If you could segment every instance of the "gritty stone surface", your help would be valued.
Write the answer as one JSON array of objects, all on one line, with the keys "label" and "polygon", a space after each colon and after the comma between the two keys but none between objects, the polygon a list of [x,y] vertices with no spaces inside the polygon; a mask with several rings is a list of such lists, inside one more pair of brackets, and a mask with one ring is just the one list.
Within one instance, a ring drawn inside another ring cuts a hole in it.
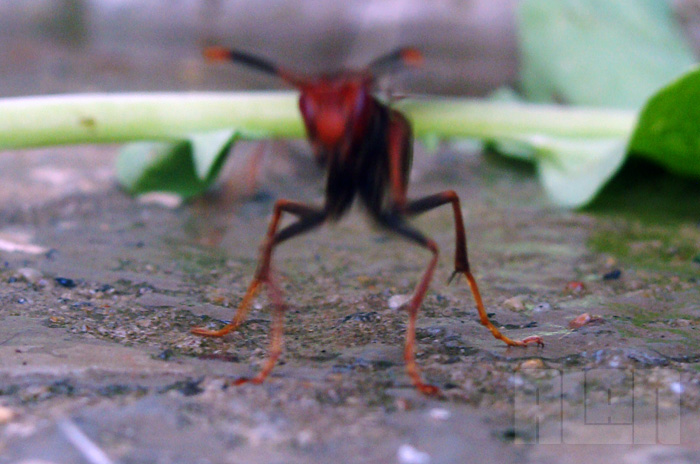
[{"label": "gritty stone surface", "polygon": [[[427,380],[443,388],[443,398],[423,397],[412,388],[403,368],[402,350],[406,319],[401,309],[430,257],[425,252],[373,229],[358,211],[344,221],[279,247],[274,267],[288,304],[284,355],[266,383],[233,387],[233,380],[256,373],[266,356],[271,306],[265,294],[258,298],[245,325],[222,339],[205,339],[189,334],[191,326],[219,327],[230,320],[256,268],[258,247],[277,197],[319,202],[323,182],[303,144],[280,145],[265,160],[254,193],[240,196],[247,149],[238,145],[219,191],[187,205],[157,195],[139,203],[115,186],[113,162],[118,147],[72,147],[0,153],[0,464],[91,462],[65,431],[69,422],[114,463],[241,463],[381,462],[608,463],[699,462],[700,421],[700,233],[699,186],[643,166],[627,169],[590,209],[580,212],[557,211],[542,197],[532,169],[491,155],[443,146],[436,154],[417,148],[410,197],[454,188],[460,195],[467,225],[470,260],[492,319],[511,337],[543,336],[545,348],[508,349],[480,325],[464,281],[446,284],[452,270],[453,224],[448,207],[414,221],[441,246],[440,263],[418,321],[417,359]],[[206,67],[197,55],[202,42],[234,43],[278,60],[309,70],[365,61],[382,49],[424,36],[427,68],[413,77],[407,88],[419,92],[485,94],[516,79],[517,67],[511,0],[472,0],[439,7],[408,0],[408,27],[389,27],[392,15],[363,17],[352,3],[317,1],[306,10],[284,7],[239,11],[244,2],[179,2],[159,10],[155,1],[112,12],[98,5],[77,24],[58,14],[59,28],[47,18],[62,11],[65,2],[25,10],[5,1],[0,18],[3,95],[83,91],[266,88],[280,83],[243,70]],[[696,1],[673,2],[693,38],[698,37]],[[330,4],[326,20],[303,32],[289,15],[307,16]],[[573,329],[568,323],[585,312],[600,319]],[[77,27],[74,42],[65,42],[64,26]],[[394,2],[383,2],[377,13],[394,13]]]},{"label": "gritty stone surface", "polygon": [[[698,283],[690,253],[668,250],[700,235],[682,216],[648,229],[656,238],[639,237],[644,223],[594,210],[576,213],[549,208],[529,171],[488,156],[447,150],[438,156],[424,154],[413,175],[412,197],[453,187],[464,200],[471,261],[493,320],[511,337],[543,336],[545,348],[507,349],[480,325],[464,281],[448,285],[454,230],[450,210],[430,212],[414,223],[437,240],[443,256],[419,317],[417,357],[426,379],[444,389],[442,398],[428,398],[414,391],[403,369],[402,350],[406,316],[392,301],[411,292],[429,256],[371,227],[359,211],[339,224],[299,238],[275,253],[275,269],[289,307],[282,360],[264,385],[232,386],[234,379],[255,373],[266,356],[271,304],[264,295],[258,298],[245,326],[222,339],[206,339],[189,334],[191,326],[219,327],[231,318],[256,267],[257,250],[275,197],[318,201],[320,180],[303,156],[269,164],[253,198],[227,198],[225,192],[175,208],[133,200],[107,182],[94,191],[42,197],[41,183],[25,183],[26,204],[5,206],[0,212],[1,227],[48,252],[4,252],[0,278],[0,408],[11,412],[0,426],[0,462],[71,462],[84,458],[58,424],[68,418],[114,462],[318,462],[342,458],[343,462],[388,462],[417,457],[435,464],[478,459],[483,462],[597,462],[586,453],[580,455],[576,443],[598,444],[605,460],[655,459],[664,443],[682,443],[673,459],[697,458],[693,435],[699,415]],[[596,242],[599,231],[635,227],[628,244],[636,255],[619,255]],[[621,422],[615,432],[586,424],[586,416]],[[601,319],[572,330],[568,322],[587,311]],[[99,165],[110,166],[113,148],[93,149]],[[603,279],[611,267],[625,269],[619,280]],[[567,282],[585,280],[585,289],[572,293]],[[56,159],[73,157],[73,149],[55,149]],[[630,432],[654,448],[631,445]],[[660,429],[665,442],[644,439]],[[521,447],[532,442],[556,443],[560,446]],[[658,402],[662,423],[651,413]],[[634,430],[625,422],[634,409]],[[536,430],[532,419],[536,413],[543,421]],[[517,296],[518,308],[503,303]],[[608,393],[617,400],[608,406]]]}]

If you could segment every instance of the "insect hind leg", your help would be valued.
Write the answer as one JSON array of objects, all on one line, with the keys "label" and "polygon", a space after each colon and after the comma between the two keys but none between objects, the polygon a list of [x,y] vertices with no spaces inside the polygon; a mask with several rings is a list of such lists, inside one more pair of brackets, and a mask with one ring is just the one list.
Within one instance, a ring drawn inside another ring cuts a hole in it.
[{"label": "insect hind leg", "polygon": [[455,269],[449,281],[459,274],[464,275],[474,298],[481,324],[488,328],[494,337],[504,342],[509,346],[526,346],[531,344],[544,345],[542,338],[538,336],[531,336],[521,340],[514,340],[502,334],[498,328],[489,320],[475,279],[470,270],[467,253],[466,234],[458,195],[453,190],[450,190],[408,202],[405,210],[407,215],[412,216],[423,213],[448,203],[452,204],[455,226]]},{"label": "insect hind leg", "polygon": [[430,283],[437,263],[439,252],[437,245],[432,239],[425,237],[422,233],[405,222],[402,216],[396,213],[381,213],[376,218],[380,225],[394,232],[418,245],[431,251],[432,255],[431,259],[415,289],[413,295],[407,304],[405,308],[409,316],[404,349],[404,359],[407,373],[411,379],[415,387],[421,392],[428,395],[439,395],[440,391],[438,387],[424,382],[421,376],[415,358],[415,344],[417,315]]}]

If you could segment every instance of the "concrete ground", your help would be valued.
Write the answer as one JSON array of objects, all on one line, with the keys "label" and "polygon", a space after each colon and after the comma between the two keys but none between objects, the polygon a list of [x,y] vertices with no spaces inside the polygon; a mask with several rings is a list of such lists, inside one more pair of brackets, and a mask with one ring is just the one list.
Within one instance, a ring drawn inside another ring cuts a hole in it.
[{"label": "concrete ground", "polygon": [[[592,211],[575,213],[548,208],[529,169],[488,155],[445,149],[437,157],[420,152],[413,190],[416,194],[455,188],[464,200],[472,262],[492,317],[513,337],[541,334],[545,348],[507,349],[478,324],[469,293],[461,281],[447,286],[453,244],[450,210],[431,212],[415,223],[438,240],[444,255],[419,320],[417,356],[427,378],[445,390],[442,398],[427,398],[412,390],[400,357],[406,315],[395,309],[394,298],[409,294],[427,258],[424,252],[371,229],[358,212],[337,226],[300,238],[279,250],[275,258],[288,303],[285,355],[269,381],[260,386],[231,386],[234,379],[256,372],[265,356],[270,315],[266,298],[259,298],[247,324],[238,332],[218,341],[191,336],[188,328],[200,324],[217,327],[230,318],[255,269],[257,246],[276,196],[317,199],[321,183],[306,157],[283,152],[269,156],[255,196],[232,200],[224,187],[218,195],[176,208],[137,201],[118,190],[108,174],[116,148],[83,147],[3,154],[3,186],[22,180],[15,195],[4,192],[0,238],[5,249],[0,277],[0,462],[99,462],[71,434],[74,426],[114,462],[469,462],[477,456],[481,462],[652,462],[656,459],[696,462],[700,390],[698,370],[698,227],[692,207],[660,223],[645,220],[619,205],[614,187]],[[645,195],[645,188],[629,169],[617,185],[637,184],[637,195]],[[611,234],[630,246],[626,255],[607,244]],[[574,331],[568,324],[585,312],[594,320]],[[46,193],[39,201],[26,199],[31,191]],[[595,455],[580,443],[597,445]],[[687,184],[686,191],[697,193],[697,185]],[[652,172],[659,183],[666,175]]]},{"label": "concrete ground", "polygon": [[[478,150],[446,145],[431,154],[417,145],[411,197],[454,188],[462,198],[472,264],[489,312],[497,325],[514,338],[541,334],[545,348],[507,349],[478,324],[473,302],[464,282],[446,283],[452,269],[453,227],[449,207],[425,214],[414,223],[437,240],[443,255],[419,318],[417,357],[426,378],[443,389],[442,398],[427,398],[413,390],[403,368],[402,348],[406,317],[395,304],[411,292],[428,258],[425,252],[377,230],[357,211],[341,223],[301,237],[280,248],[274,260],[289,309],[286,319],[286,347],[280,363],[264,385],[232,386],[235,378],[256,373],[265,357],[270,317],[268,298],[261,296],[241,330],[222,339],[203,339],[190,334],[191,326],[219,327],[231,317],[255,271],[258,247],[276,197],[319,201],[323,182],[302,143],[278,144],[266,158],[253,192],[240,188],[251,145],[238,144],[219,189],[204,199],[177,206],[157,198],[145,201],[129,197],[115,186],[113,164],[119,147],[70,147],[0,153],[0,463],[293,463],[312,462],[451,463],[474,462],[523,463],[691,463],[700,460],[700,334],[700,213],[698,184],[671,177],[646,164],[632,163],[586,211],[563,211],[550,207],[539,188],[532,168]],[[133,61],[115,59],[126,55],[88,45],[82,59],[73,45],[56,46],[37,39],[12,56],[16,74],[1,76],[6,95],[26,93],[30,75],[42,76],[40,92],[91,89],[90,70],[98,89],[148,89],[162,81],[169,89],[226,86],[224,76],[206,73],[165,46],[171,61],[155,59],[146,45]],[[23,67],[33,52],[48,59],[38,75]],[[502,69],[516,69],[513,52],[478,55],[499,57]],[[180,73],[176,80],[158,79],[169,62]],[[93,27],[117,27],[106,20]],[[150,75],[138,67],[147,62]]]}]

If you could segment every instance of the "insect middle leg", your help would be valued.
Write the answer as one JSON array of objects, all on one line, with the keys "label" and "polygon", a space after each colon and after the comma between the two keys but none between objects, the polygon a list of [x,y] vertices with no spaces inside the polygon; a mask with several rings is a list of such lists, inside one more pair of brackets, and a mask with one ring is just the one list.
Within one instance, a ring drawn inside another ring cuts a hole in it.
[{"label": "insect middle leg", "polygon": [[[261,383],[269,375],[282,351],[283,318],[286,310],[281,291],[277,286],[272,276],[271,267],[272,252],[277,245],[286,240],[303,233],[323,223],[328,216],[325,210],[294,201],[280,199],[275,203],[274,212],[261,251],[261,255],[255,275],[243,299],[230,323],[218,330],[210,330],[198,327],[191,328],[191,333],[202,336],[221,337],[237,329],[244,321],[249,311],[253,300],[264,283],[268,286],[271,298],[274,306],[273,323],[270,332],[270,347],[267,360],[259,373],[252,379],[244,378],[238,379],[235,384],[240,384],[250,381],[254,383]],[[284,212],[296,215],[300,219],[277,232],[281,217]]]},{"label": "insect middle leg", "polygon": [[481,324],[488,328],[495,337],[510,346],[526,346],[530,344],[544,345],[542,338],[538,336],[531,336],[521,340],[514,340],[504,335],[500,331],[489,319],[484,306],[476,281],[471,272],[468,261],[466,236],[459,198],[455,191],[450,190],[408,202],[406,206],[405,213],[410,216],[417,215],[448,203],[452,203],[455,225],[455,269],[450,280],[460,273],[465,276],[475,301]]}]

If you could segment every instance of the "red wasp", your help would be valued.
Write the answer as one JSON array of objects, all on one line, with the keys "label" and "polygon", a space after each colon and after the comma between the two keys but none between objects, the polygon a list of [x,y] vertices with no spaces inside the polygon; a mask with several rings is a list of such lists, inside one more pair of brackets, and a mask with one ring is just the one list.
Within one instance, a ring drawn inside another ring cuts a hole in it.
[{"label": "red wasp", "polygon": [[[299,106],[308,137],[317,160],[327,171],[324,205],[319,207],[285,199],[276,200],[274,213],[261,249],[261,255],[255,275],[231,322],[220,330],[192,329],[192,333],[205,336],[220,337],[238,328],[244,321],[254,298],[263,285],[267,285],[274,307],[268,359],[255,377],[238,379],[236,385],[247,382],[260,383],[269,375],[282,351],[283,321],[286,306],[271,269],[272,255],[276,245],[319,226],[327,221],[336,221],[346,213],[357,195],[377,224],[430,251],[432,256],[405,309],[409,314],[404,353],[407,373],[418,390],[426,394],[438,394],[440,389],[423,381],[415,360],[414,349],[417,314],[428,288],[438,261],[438,245],[407,222],[409,218],[449,203],[453,210],[456,236],[455,269],[451,279],[460,274],[465,276],[474,298],[481,321],[495,337],[512,346],[543,345],[541,337],[531,336],[519,341],[506,337],[489,320],[468,262],[466,237],[459,197],[451,190],[409,201],[406,194],[412,159],[412,133],[410,125],[404,115],[375,98],[371,92],[377,76],[407,66],[418,66],[423,62],[421,52],[411,48],[402,48],[375,60],[364,70],[314,76],[302,76],[246,53],[215,47],[205,50],[205,57],[217,61],[234,61],[280,77],[300,91]],[[278,231],[278,225],[284,212],[297,217],[295,222]]]}]

